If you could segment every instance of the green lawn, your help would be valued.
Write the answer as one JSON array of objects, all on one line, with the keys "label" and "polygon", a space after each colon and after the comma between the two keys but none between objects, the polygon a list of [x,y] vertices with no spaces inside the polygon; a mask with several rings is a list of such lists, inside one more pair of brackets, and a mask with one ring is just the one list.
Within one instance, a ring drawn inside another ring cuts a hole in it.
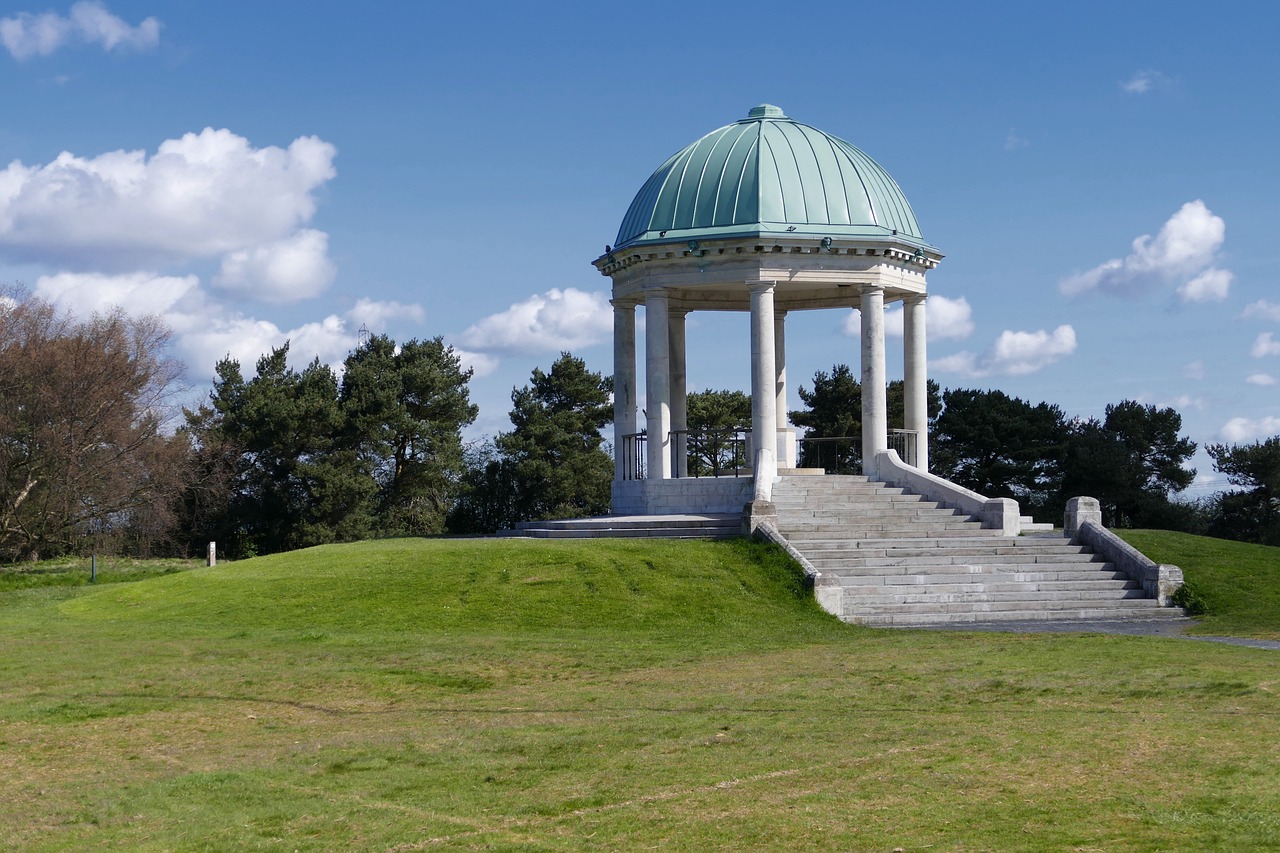
[{"label": "green lawn", "polygon": [[[1026,635],[874,630],[842,625],[817,609],[792,568],[770,549],[743,542],[400,540],[327,547],[95,588],[49,586],[0,592],[0,838],[18,850],[706,850],[1243,850],[1280,848],[1279,652],[1173,639],[1048,634]],[[1275,611],[1240,617],[1254,636],[1276,631]]]}]

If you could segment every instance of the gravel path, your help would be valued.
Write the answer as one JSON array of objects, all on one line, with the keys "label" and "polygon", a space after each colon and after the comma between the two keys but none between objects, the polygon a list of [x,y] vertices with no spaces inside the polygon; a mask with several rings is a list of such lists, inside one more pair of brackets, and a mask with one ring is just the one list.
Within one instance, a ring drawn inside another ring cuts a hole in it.
[{"label": "gravel path", "polygon": [[1048,632],[1063,633],[1098,633],[1166,637],[1221,643],[1274,650],[1280,650],[1280,641],[1184,634],[1185,630],[1195,624],[1194,618],[1176,619],[1114,621],[1017,621],[974,623],[963,623],[931,627],[930,630],[948,630],[1028,633]]}]

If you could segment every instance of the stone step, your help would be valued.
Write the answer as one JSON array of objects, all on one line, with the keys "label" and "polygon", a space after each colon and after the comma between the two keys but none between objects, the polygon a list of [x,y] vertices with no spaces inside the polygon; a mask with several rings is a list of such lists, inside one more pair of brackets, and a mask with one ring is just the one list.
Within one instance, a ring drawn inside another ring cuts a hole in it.
[{"label": "stone step", "polygon": [[[1058,614],[1058,618],[1080,618],[1073,613],[1085,609],[1105,612],[1150,610],[1157,611],[1170,608],[1161,608],[1154,599],[1138,598],[1106,600],[1077,599],[1058,596],[1044,600],[925,602],[915,603],[899,602],[875,604],[846,603],[844,609],[845,617],[891,615],[984,614],[984,618],[996,618],[995,613],[1020,612]],[[1065,617],[1061,614],[1073,614]]]},{"label": "stone step", "polygon": [[818,519],[850,524],[855,524],[862,519],[892,516],[910,517],[951,516],[968,516],[955,509],[941,506],[936,502],[926,502],[919,501],[903,503],[875,502],[860,506],[845,506],[809,509],[778,510],[779,524]]},{"label": "stone step", "polygon": [[882,567],[852,571],[844,571],[819,568],[821,574],[834,578],[842,585],[907,585],[926,586],[936,583],[1029,582],[1085,582],[1093,580],[1126,581],[1128,576],[1115,568],[1113,564],[1095,564],[1103,568],[1081,568],[1046,566],[1024,571],[999,566],[965,567],[969,571],[957,570],[962,567],[927,567],[924,571],[918,568]]},{"label": "stone step", "polygon": [[991,591],[981,589],[946,592],[929,589],[869,595],[857,598],[852,604],[846,597],[845,611],[855,608],[862,612],[877,612],[889,607],[932,605],[946,606],[976,604],[1004,605],[1009,604],[1017,605],[1017,609],[1056,608],[1060,605],[1074,607],[1086,602],[1088,606],[1112,607],[1119,603],[1145,599],[1140,589],[1117,590],[1042,591],[1036,590]]},{"label": "stone step", "polygon": [[807,556],[829,559],[856,559],[874,557],[937,557],[994,556],[1014,558],[1031,558],[1048,555],[1092,555],[1093,551],[1085,546],[1064,544],[1035,547],[1016,547],[995,545],[984,548],[978,545],[968,544],[951,547],[945,544],[924,546],[907,543],[879,548],[877,540],[866,540],[862,548],[850,543],[833,541],[806,543]]},{"label": "stone step", "polygon": [[1003,533],[998,530],[989,530],[977,526],[978,522],[964,521],[942,523],[896,524],[871,524],[854,529],[840,525],[818,524],[798,526],[790,525],[780,530],[786,538],[807,541],[816,538],[832,539],[841,536],[849,539],[864,540],[980,536],[1002,537]]},{"label": "stone step", "polygon": [[866,568],[895,567],[917,568],[943,566],[949,567],[994,565],[1005,566],[1086,564],[1092,566],[1099,565],[1103,562],[1092,554],[1038,554],[1016,555],[982,555],[978,554],[923,556],[859,556],[810,554],[806,552],[806,558],[816,566],[845,567],[851,570]]},{"label": "stone step", "polygon": [[[967,579],[950,582],[941,582],[933,578],[926,584],[899,583],[900,578],[840,578],[843,594],[857,598],[887,595],[905,595],[920,594],[912,587],[923,586],[928,594],[951,594],[976,592],[975,587],[986,593],[1007,593],[1046,592],[1053,593],[1100,592],[1116,595],[1124,591],[1141,589],[1136,582],[1122,576],[1112,578],[1092,580],[1053,580],[1049,579],[1015,580],[1016,575],[1005,576],[995,575],[978,585]],[[884,581],[877,585],[870,581]]]},{"label": "stone step", "polygon": [[[845,615],[844,621],[874,627],[925,627],[943,625],[961,625],[969,623],[1056,621],[1088,622],[1184,620],[1182,609],[1140,606],[1132,609],[1102,608],[1083,605],[1075,609],[1055,610],[1018,610],[935,613],[917,613],[899,609],[892,613]],[[1134,600],[1126,603],[1138,606],[1143,600]]]}]

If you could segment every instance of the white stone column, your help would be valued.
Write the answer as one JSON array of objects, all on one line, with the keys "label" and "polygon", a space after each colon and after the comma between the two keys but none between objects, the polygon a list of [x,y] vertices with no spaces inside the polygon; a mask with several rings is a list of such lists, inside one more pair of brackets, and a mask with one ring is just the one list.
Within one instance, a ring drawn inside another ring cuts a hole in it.
[{"label": "white stone column", "polygon": [[786,367],[785,338],[785,325],[786,311],[775,311],[775,331],[774,336],[775,358],[775,376],[776,424],[778,428],[783,428],[787,422],[787,390]]},{"label": "white stone column", "polygon": [[645,296],[646,316],[646,347],[647,479],[669,479],[671,475],[670,432],[671,427],[670,396],[669,315],[669,300],[665,290],[648,291]]},{"label": "white stone column", "polygon": [[637,433],[635,319],[635,305],[614,303],[614,431],[615,481],[634,477],[636,468],[635,447],[633,441],[625,437]]},{"label": "white stone column", "polygon": [[876,476],[875,459],[876,453],[887,448],[887,410],[884,323],[884,288],[877,285],[863,285],[860,305],[861,325],[862,444],[863,473],[872,477]]},{"label": "white stone column", "polygon": [[[768,500],[773,478],[776,474],[777,415],[774,300],[775,282],[756,282],[750,285],[750,310],[752,397],[753,464],[757,466],[755,472],[757,495],[764,488],[763,499]],[[762,469],[760,461],[760,449],[768,451],[764,456]]]},{"label": "white stone column", "polygon": [[673,439],[673,453],[674,457],[673,474],[677,477],[688,476],[687,436],[682,433],[688,428],[687,419],[686,317],[686,311],[680,308],[669,308],[668,315],[669,333],[671,430],[682,434]]},{"label": "white stone column", "polygon": [[915,432],[915,443],[916,457],[913,464],[920,470],[928,471],[928,400],[926,334],[926,294],[908,296],[904,298],[904,377],[905,429]]}]

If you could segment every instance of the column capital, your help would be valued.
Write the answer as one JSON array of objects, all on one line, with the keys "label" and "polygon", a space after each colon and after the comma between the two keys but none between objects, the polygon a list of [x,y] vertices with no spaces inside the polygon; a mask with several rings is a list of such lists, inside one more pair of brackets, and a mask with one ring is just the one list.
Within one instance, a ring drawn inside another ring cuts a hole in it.
[{"label": "column capital", "polygon": [[754,293],[763,292],[775,289],[777,284],[777,280],[762,280],[760,281],[751,281],[747,282],[750,291]]},{"label": "column capital", "polygon": [[921,304],[926,302],[927,298],[927,293],[910,293],[903,296],[902,301],[906,304]]}]

